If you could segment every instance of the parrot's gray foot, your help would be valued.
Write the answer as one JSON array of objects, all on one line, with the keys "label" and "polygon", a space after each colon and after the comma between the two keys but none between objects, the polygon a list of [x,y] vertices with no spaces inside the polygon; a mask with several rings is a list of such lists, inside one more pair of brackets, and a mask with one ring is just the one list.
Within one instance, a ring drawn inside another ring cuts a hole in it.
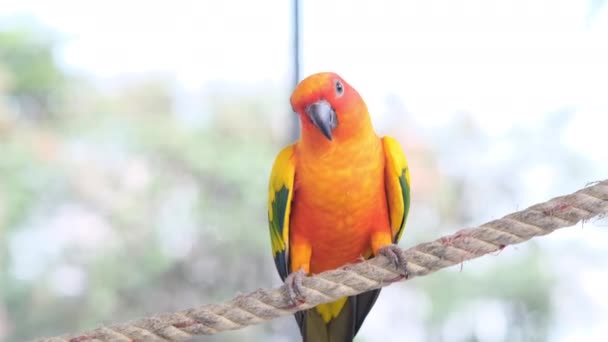
[{"label": "parrot's gray foot", "polygon": [[396,269],[397,269],[401,272],[401,276],[391,281],[397,281],[403,279],[403,278],[408,279],[409,275],[408,267],[407,262],[404,257],[402,253],[402,249],[395,245],[396,244],[392,244],[379,249],[378,253],[384,256],[389,259]]},{"label": "parrot's gray foot", "polygon": [[288,275],[284,283],[284,288],[291,303],[291,307],[296,307],[305,302],[305,297],[303,293],[303,288],[302,281],[306,274],[303,269],[301,269]]}]

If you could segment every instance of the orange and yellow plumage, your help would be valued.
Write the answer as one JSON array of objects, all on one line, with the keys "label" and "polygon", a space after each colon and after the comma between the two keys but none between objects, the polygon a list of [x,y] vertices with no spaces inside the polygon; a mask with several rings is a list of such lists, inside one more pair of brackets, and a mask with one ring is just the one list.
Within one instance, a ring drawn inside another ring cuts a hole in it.
[{"label": "orange and yellow plumage", "polygon": [[[292,272],[302,270],[307,274],[315,274],[376,255],[383,248],[397,242],[401,236],[409,207],[409,175],[407,163],[399,144],[390,137],[379,138],[373,129],[367,107],[358,92],[335,73],[320,73],[309,76],[298,85],[291,96],[291,104],[301,120],[301,139],[279,152],[272,170],[269,191],[269,222],[273,255],[278,272],[284,281]],[[304,341],[352,341],[380,291],[375,290],[319,306],[296,315]]]}]

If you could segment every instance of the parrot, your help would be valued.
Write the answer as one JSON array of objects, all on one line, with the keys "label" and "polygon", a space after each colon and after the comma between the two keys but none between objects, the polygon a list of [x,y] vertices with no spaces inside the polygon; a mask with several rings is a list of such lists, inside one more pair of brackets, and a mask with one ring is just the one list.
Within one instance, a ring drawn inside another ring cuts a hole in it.
[{"label": "parrot", "polygon": [[[380,137],[375,133],[367,106],[358,92],[337,74],[332,72],[320,72],[308,76],[297,85],[291,94],[290,103],[300,122],[300,139],[281,150],[275,158],[269,181],[268,212],[272,256],[279,275],[286,287],[289,298],[296,305],[305,301],[302,286],[302,278],[380,255],[388,257],[407,277],[407,265],[397,244],[403,232],[410,205],[410,177],[408,164],[399,142],[390,136]],[[294,313],[303,342],[352,342],[380,293],[380,288]]]}]

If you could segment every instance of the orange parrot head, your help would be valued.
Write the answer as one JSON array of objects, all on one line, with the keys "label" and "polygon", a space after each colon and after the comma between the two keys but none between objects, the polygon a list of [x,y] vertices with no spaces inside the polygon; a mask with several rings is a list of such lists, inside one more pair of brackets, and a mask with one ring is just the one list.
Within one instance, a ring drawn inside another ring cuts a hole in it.
[{"label": "orange parrot head", "polygon": [[346,139],[359,131],[362,125],[369,122],[369,116],[366,104],[356,90],[343,80],[339,75],[329,72],[322,72],[310,76],[301,81],[292,93],[290,100],[293,109],[299,116],[302,129],[302,135],[305,140],[324,140],[328,142]]}]

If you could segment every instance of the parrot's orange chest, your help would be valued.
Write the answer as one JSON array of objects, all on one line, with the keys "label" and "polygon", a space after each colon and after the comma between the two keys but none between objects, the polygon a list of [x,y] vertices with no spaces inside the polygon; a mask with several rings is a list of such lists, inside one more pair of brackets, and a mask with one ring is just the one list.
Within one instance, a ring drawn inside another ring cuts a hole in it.
[{"label": "parrot's orange chest", "polygon": [[310,272],[317,273],[355,262],[362,256],[370,256],[370,235],[377,229],[390,229],[384,184],[384,157],[380,140],[375,135],[369,139],[341,145],[325,153],[302,153],[297,156],[297,172],[295,180],[295,191],[292,205],[290,234],[297,240],[304,239],[311,247]]}]

